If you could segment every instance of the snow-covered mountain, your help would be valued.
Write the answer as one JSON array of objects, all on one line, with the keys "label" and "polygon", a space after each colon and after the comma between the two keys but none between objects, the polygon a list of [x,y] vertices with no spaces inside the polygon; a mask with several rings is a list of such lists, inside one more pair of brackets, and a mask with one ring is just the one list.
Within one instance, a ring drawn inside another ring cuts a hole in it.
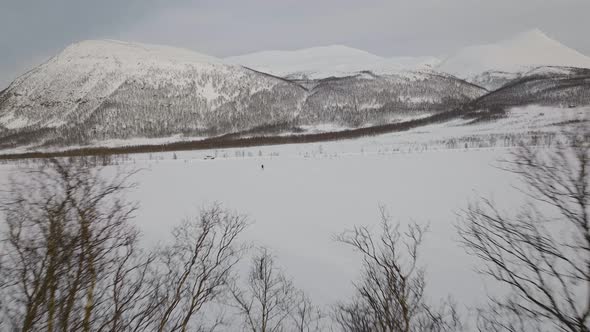
[{"label": "snow-covered mountain", "polygon": [[390,74],[406,70],[416,70],[432,68],[440,61],[434,57],[402,57],[386,58],[353,48],[340,45],[332,45],[334,46],[316,47],[291,51],[266,51],[225,58],[226,62],[242,65],[259,71],[293,79],[319,79],[331,77],[338,77],[351,76],[363,71],[370,71],[376,74]]},{"label": "snow-covered mountain", "polygon": [[442,61],[433,56],[415,57],[398,57],[388,58],[375,55],[362,50],[339,45],[311,48],[289,51],[266,51],[225,58],[227,62],[237,64],[263,72],[290,79],[320,79],[324,78],[352,76],[360,72],[367,71],[380,75],[396,74],[404,71],[427,70],[433,69],[440,72],[451,74],[492,91],[511,81],[520,77],[523,73],[540,66],[561,66],[590,68],[590,58],[552,39],[538,29],[533,29],[493,44],[465,47]]},{"label": "snow-covered mountain", "polygon": [[379,124],[422,116],[451,108],[482,95],[484,90],[450,76],[431,72],[399,72],[394,75],[376,75],[369,72],[359,73],[336,80],[328,79],[316,80],[307,84],[274,76],[191,51],[163,46],[128,43],[109,40],[79,42],[70,46],[49,61],[21,76],[4,91],[0,92],[0,147],[100,144],[109,140],[128,140],[134,138],[163,138],[172,136],[197,137],[208,137],[241,132],[264,132],[268,128],[273,128],[273,134],[287,131],[300,130],[300,126],[313,127],[331,125],[347,128]]},{"label": "snow-covered mountain", "polygon": [[[54,141],[84,143],[92,140],[154,136],[188,133],[195,135],[210,135],[220,131],[237,130],[263,124],[267,121],[288,121],[295,116],[300,103],[304,100],[306,91],[296,84],[234,65],[224,64],[221,60],[186,50],[162,46],[127,43],[107,40],[81,42],[70,46],[54,58],[17,79],[0,96],[0,136],[22,138],[24,133],[38,138],[41,143],[49,144]],[[4,138],[1,143],[10,144],[10,139]]]},{"label": "snow-covered mountain", "polygon": [[492,44],[467,47],[460,50],[440,63],[436,68],[437,70],[455,75],[462,78],[472,79],[482,73],[490,71],[494,72],[515,73],[527,71],[534,67],[543,66],[562,66],[590,68],[590,58],[550,38],[540,30],[535,29],[515,35],[517,36]]},{"label": "snow-covered mountain", "polygon": [[[437,62],[435,58],[384,58],[363,51],[341,46],[322,47],[288,52],[264,52],[225,59],[219,59],[187,50],[164,46],[131,43],[109,40],[87,41],[73,44],[47,62],[21,76],[0,94],[0,149],[24,147],[37,148],[46,146],[103,145],[113,141],[140,144],[144,139],[179,140],[215,137],[230,134],[234,137],[311,133],[382,125],[428,117],[449,119],[448,114],[460,114],[463,110],[480,112],[503,110],[510,107],[537,104],[566,107],[590,104],[590,71],[574,67],[590,67],[590,59],[554,41],[536,30],[496,44],[469,48],[446,60],[435,71],[429,67]],[[535,63],[553,63],[561,65],[533,67]],[[467,81],[457,77],[468,77]]]}]

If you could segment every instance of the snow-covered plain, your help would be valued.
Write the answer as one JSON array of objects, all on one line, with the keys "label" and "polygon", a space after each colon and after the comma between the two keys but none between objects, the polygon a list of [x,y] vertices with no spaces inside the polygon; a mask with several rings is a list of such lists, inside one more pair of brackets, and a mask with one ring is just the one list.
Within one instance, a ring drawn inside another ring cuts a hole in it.
[{"label": "snow-covered plain", "polygon": [[428,269],[430,289],[433,299],[444,298],[451,293],[462,304],[469,306],[482,299],[485,294],[479,277],[471,271],[473,262],[458,245],[453,225],[456,221],[455,213],[480,194],[497,196],[501,202],[518,202],[518,194],[510,188],[513,178],[493,167],[497,159],[506,157],[508,150],[494,150],[468,151],[458,150],[387,154],[357,154],[339,157],[298,158],[285,156],[185,161],[181,159],[137,163],[147,168],[136,178],[141,187],[131,197],[142,203],[137,221],[144,232],[146,243],[153,243],[162,239],[162,234],[184,217],[196,214],[197,208],[208,202],[219,201],[250,216],[254,222],[243,238],[273,249],[280,263],[294,279],[297,285],[309,293],[316,302],[325,305],[348,298],[359,267],[355,254],[348,248],[333,241],[333,236],[355,225],[377,225],[379,221],[378,204],[385,204],[396,221],[406,222],[412,220],[430,224],[431,230],[427,238],[422,262]]},{"label": "snow-covered plain", "polygon": [[[358,256],[349,248],[332,240],[335,235],[355,225],[367,225],[376,230],[379,222],[378,204],[386,205],[394,221],[405,223],[411,220],[431,225],[420,260],[427,269],[429,297],[435,303],[451,294],[464,312],[486,299],[486,294],[497,291],[473,271],[477,262],[465,253],[458,243],[455,228],[458,212],[480,196],[491,197],[503,209],[512,210],[524,202],[523,195],[511,186],[517,181],[514,176],[495,167],[500,159],[509,158],[514,149],[497,145],[486,148],[459,145],[452,149],[440,142],[478,135],[482,138],[511,133],[543,132],[548,133],[559,131],[561,127],[555,124],[583,116],[589,109],[555,109],[530,107],[511,110],[513,114],[504,120],[467,126],[459,122],[429,126],[405,132],[345,141],[204,151],[187,151],[132,155],[121,167],[142,169],[134,179],[140,186],[128,197],[141,203],[135,221],[144,234],[143,243],[150,246],[165,240],[170,229],[184,218],[196,215],[200,207],[217,201],[250,217],[252,223],[241,239],[271,248],[279,263],[294,280],[297,286],[306,291],[317,304],[327,306],[348,298],[352,292],[352,282],[358,277],[359,265]],[[10,165],[0,165],[0,185],[17,167]],[[203,160],[206,155],[216,156],[215,160]],[[118,166],[108,166],[110,171]]]},{"label": "snow-covered plain", "polygon": [[[186,217],[195,215],[204,204],[218,201],[250,217],[253,222],[241,239],[272,248],[279,263],[294,280],[297,286],[305,290],[318,304],[329,305],[349,297],[359,268],[358,257],[351,249],[334,241],[332,236],[356,225],[368,225],[376,229],[379,221],[378,204],[385,204],[396,221],[405,222],[413,220],[430,226],[421,261],[428,271],[429,292],[435,302],[451,294],[465,309],[484,299],[485,290],[479,276],[472,271],[474,261],[463,252],[456,240],[454,225],[457,219],[455,213],[466,206],[469,200],[488,194],[505,203],[517,204],[520,195],[509,187],[515,179],[493,167],[497,159],[506,157],[509,150],[500,149],[428,151],[407,153],[374,153],[355,151],[358,146],[336,142],[318,145],[282,146],[288,150],[304,149],[310,152],[301,156],[288,153],[269,155],[266,148],[241,149],[253,157],[219,158],[213,160],[191,159],[191,152],[178,153],[178,159],[138,159],[130,166],[144,168],[134,179],[140,186],[128,197],[141,203],[135,221],[144,233],[144,243],[149,246],[164,240],[171,227]],[[10,166],[0,166],[0,183],[15,170]],[[375,142],[367,141],[365,147],[372,146]],[[343,152],[330,156],[331,150]]]}]

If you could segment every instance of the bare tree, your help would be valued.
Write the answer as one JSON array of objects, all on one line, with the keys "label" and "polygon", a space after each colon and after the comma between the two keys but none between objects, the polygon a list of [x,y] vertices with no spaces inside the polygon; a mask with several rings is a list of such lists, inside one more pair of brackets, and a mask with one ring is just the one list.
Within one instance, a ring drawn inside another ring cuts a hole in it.
[{"label": "bare tree", "polygon": [[478,326],[481,331],[590,331],[590,222],[589,218],[590,194],[590,146],[587,138],[575,139],[571,146],[541,150],[522,146],[509,161],[504,161],[502,168],[517,175],[523,182],[518,188],[531,199],[515,213],[501,212],[492,201],[485,199],[481,202],[471,204],[462,215],[458,230],[467,251],[481,260],[483,264],[480,271],[507,288],[507,296],[491,296],[489,307],[480,310]]},{"label": "bare tree", "polygon": [[336,240],[351,246],[361,254],[363,261],[361,279],[355,283],[356,291],[351,302],[338,304],[334,311],[334,321],[345,331],[458,331],[461,327],[458,316],[451,301],[446,302],[438,309],[426,303],[425,294],[426,281],[424,269],[418,265],[419,251],[427,228],[414,223],[409,225],[407,231],[401,233],[399,224],[393,226],[384,207],[380,207],[382,233],[378,236],[374,236],[367,227],[357,227],[336,237]]},{"label": "bare tree", "polygon": [[158,294],[157,271],[155,267],[157,256],[153,253],[146,253],[134,247],[128,247],[114,262],[115,266],[108,278],[104,279],[101,288],[106,290],[104,296],[105,300],[109,305],[96,313],[97,318],[96,331],[143,331],[147,330],[158,307]]},{"label": "bare tree", "polygon": [[298,291],[295,300],[295,304],[290,316],[293,323],[292,331],[305,332],[322,331],[325,327],[325,316],[321,309],[313,303],[309,297],[302,291]]},{"label": "bare tree", "polygon": [[[143,284],[137,277],[142,275],[150,262],[137,255],[132,264],[130,258],[135,251],[139,232],[129,223],[136,208],[134,203],[127,202],[123,194],[134,185],[127,180],[134,172],[123,172],[109,177],[101,176],[101,169],[85,167],[80,160],[51,160],[37,169],[28,171],[13,179],[2,202],[2,209],[6,222],[6,228],[2,240],[0,297],[6,300],[2,315],[3,320],[13,329],[25,331],[69,331],[73,330],[94,331],[108,320],[109,330],[116,331],[127,330],[122,323],[131,321],[129,316],[138,314],[137,308],[131,306]],[[134,271],[133,292],[127,294],[130,272]]]},{"label": "bare tree", "polygon": [[[52,160],[36,169],[16,176],[2,202],[2,211],[6,220],[6,229],[3,234],[0,258],[0,327],[7,330],[38,331],[188,331],[203,330],[206,325],[198,320],[205,304],[212,302],[225,291],[234,266],[247,246],[237,244],[237,238],[247,225],[246,217],[223,209],[218,203],[204,210],[197,219],[186,221],[174,229],[172,242],[160,250],[146,252],[138,247],[139,233],[130,221],[137,206],[125,200],[125,192],[134,186],[128,181],[133,172],[102,176],[100,168],[92,168],[83,160],[58,161]],[[209,327],[213,328],[223,322],[216,318]]]},{"label": "bare tree", "polygon": [[319,326],[320,317],[317,309],[305,295],[294,287],[293,283],[275,263],[274,258],[267,248],[260,248],[252,259],[246,287],[242,290],[235,282],[231,289],[234,305],[238,310],[239,315],[243,318],[245,329],[255,332],[272,332],[289,330],[304,331],[315,331],[314,326]]},{"label": "bare tree", "polygon": [[[187,220],[173,230],[173,242],[160,252],[159,283],[157,287],[159,301],[154,323],[156,331],[192,331],[204,328],[203,322],[195,321],[204,318],[200,315],[205,304],[212,302],[227,290],[226,286],[232,275],[232,269],[238,262],[246,246],[237,244],[237,236],[248,226],[247,217],[223,209],[220,204],[215,204],[209,208],[204,209],[196,220]],[[213,326],[217,325],[221,321],[214,321]]]}]

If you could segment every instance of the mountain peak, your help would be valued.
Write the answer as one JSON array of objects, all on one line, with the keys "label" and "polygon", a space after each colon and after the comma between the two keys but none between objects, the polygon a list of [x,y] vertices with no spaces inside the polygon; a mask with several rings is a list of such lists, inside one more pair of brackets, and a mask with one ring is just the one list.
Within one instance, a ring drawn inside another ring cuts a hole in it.
[{"label": "mountain peak", "polygon": [[76,59],[113,59],[121,63],[143,61],[148,61],[152,62],[157,61],[177,62],[200,63],[218,63],[222,61],[214,57],[199,53],[186,49],[168,46],[119,41],[110,39],[100,39],[96,40],[85,40],[74,43],[68,46],[58,55],[58,59],[69,61]]},{"label": "mountain peak", "polygon": [[529,30],[514,35],[512,37],[499,42],[497,44],[505,46],[510,45],[514,47],[529,48],[534,48],[538,49],[542,48],[555,50],[559,48],[564,49],[568,48],[556,40],[550,37],[540,29],[536,28]]},{"label": "mountain peak", "polygon": [[551,39],[551,38],[547,36],[547,34],[540,29],[538,28],[534,28],[529,30],[521,32],[515,35],[515,39],[531,39],[544,40]]},{"label": "mountain peak", "polygon": [[542,66],[564,66],[590,68],[590,58],[568,47],[549,37],[542,31],[538,29],[532,29],[515,35],[510,38],[491,44],[465,47],[441,63],[437,69],[465,78],[490,70],[509,72],[514,73],[528,70],[533,67]]},{"label": "mountain peak", "polygon": [[328,45],[288,51],[264,51],[238,56],[229,57],[224,60],[230,63],[239,64],[250,68],[280,76],[303,73],[324,77],[341,75],[342,73],[369,69],[372,65],[385,59],[381,57],[368,52],[343,45]]}]

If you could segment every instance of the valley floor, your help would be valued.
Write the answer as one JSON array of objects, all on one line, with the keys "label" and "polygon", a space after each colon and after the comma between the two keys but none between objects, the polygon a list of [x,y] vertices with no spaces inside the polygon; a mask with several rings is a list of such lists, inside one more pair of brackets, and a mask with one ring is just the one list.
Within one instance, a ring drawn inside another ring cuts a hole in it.
[{"label": "valley floor", "polygon": [[429,290],[435,299],[452,295],[462,304],[468,307],[484,298],[485,293],[479,276],[472,271],[474,262],[462,250],[456,240],[454,225],[457,220],[455,213],[466,207],[469,201],[483,195],[492,195],[509,210],[521,201],[520,195],[510,187],[514,179],[509,175],[493,167],[498,159],[507,157],[510,150],[504,149],[383,154],[358,154],[335,157],[319,157],[301,158],[288,156],[221,159],[208,161],[184,160],[137,161],[136,165],[147,168],[135,178],[141,187],[132,196],[142,204],[137,221],[144,232],[146,244],[158,242],[170,226],[185,217],[194,215],[203,203],[218,201],[251,217],[254,222],[243,238],[273,249],[280,263],[295,280],[298,286],[307,291],[317,303],[328,304],[345,299],[351,292],[351,282],[355,280],[359,265],[356,254],[348,248],[333,241],[333,236],[355,225],[369,225],[377,229],[379,218],[378,204],[385,204],[396,221],[403,223],[414,220],[431,226],[421,261],[428,269]]},{"label": "valley floor", "polygon": [[[207,160],[191,157],[191,153],[179,154],[177,159],[159,159],[157,155],[139,155],[121,168],[143,168],[134,180],[140,185],[130,198],[139,202],[141,207],[135,220],[143,232],[145,245],[149,246],[161,241],[171,228],[185,217],[194,216],[204,204],[218,201],[239,212],[248,214],[253,222],[242,239],[271,248],[277,256],[277,260],[294,279],[298,286],[308,292],[317,303],[326,305],[348,298],[359,268],[358,256],[348,248],[333,241],[333,236],[355,225],[377,225],[379,221],[378,204],[386,205],[394,219],[403,223],[412,220],[431,225],[421,261],[428,269],[429,290],[435,300],[452,294],[461,304],[468,306],[484,298],[485,293],[479,276],[472,272],[473,262],[458,245],[454,229],[455,213],[480,195],[494,194],[508,209],[519,201],[518,194],[511,189],[512,178],[492,166],[499,158],[507,157],[508,149],[455,150],[406,153],[379,153],[376,144],[361,145],[367,152],[333,152],[345,147],[328,144],[315,145],[312,150],[299,150],[304,146],[272,147],[272,151],[254,149],[234,151],[247,157],[230,157]],[[18,167],[3,164],[0,168],[0,182],[5,182]],[[351,141],[350,149],[361,142]],[[232,154],[226,150],[217,154]]]},{"label": "valley floor", "polygon": [[[509,158],[513,148],[497,145],[463,146],[474,133],[483,138],[510,132],[527,132],[517,120],[511,128],[509,117],[502,126],[485,123],[467,127],[459,123],[439,125],[393,134],[344,141],[217,150],[170,152],[132,155],[107,168],[113,172],[117,167],[142,169],[134,179],[139,185],[129,198],[141,203],[135,221],[144,234],[143,243],[149,247],[163,240],[170,229],[184,218],[197,215],[198,209],[208,203],[217,201],[232,209],[248,215],[253,223],[241,239],[269,247],[277,257],[277,261],[294,280],[296,285],[306,291],[317,304],[330,305],[349,297],[359,269],[358,256],[349,248],[334,241],[333,236],[356,225],[368,225],[377,230],[379,219],[378,204],[385,205],[395,221],[405,223],[411,220],[430,226],[421,260],[427,271],[428,291],[434,303],[451,294],[464,311],[485,300],[488,293],[497,291],[482,282],[482,277],[473,271],[477,263],[460,247],[455,229],[459,211],[481,196],[491,197],[502,209],[513,210],[525,201],[522,194],[513,188],[515,177],[495,167],[501,159]],[[557,133],[561,128],[553,124],[567,120],[567,114],[548,114],[547,109],[525,109],[521,115],[537,121],[529,122],[532,129],[545,128],[546,133]],[[0,185],[6,182],[10,175],[33,162],[21,161],[15,164],[0,165]],[[443,142],[464,137],[463,143],[450,148]],[[215,159],[204,160],[205,155]]]}]

